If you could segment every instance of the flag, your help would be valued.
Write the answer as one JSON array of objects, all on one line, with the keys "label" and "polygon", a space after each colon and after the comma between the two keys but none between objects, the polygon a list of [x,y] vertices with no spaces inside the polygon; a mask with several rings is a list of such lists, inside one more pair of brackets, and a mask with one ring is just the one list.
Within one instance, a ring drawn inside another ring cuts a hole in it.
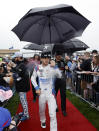
[{"label": "flag", "polygon": [[10,50],[15,48],[13,47],[12,45],[9,49]]}]

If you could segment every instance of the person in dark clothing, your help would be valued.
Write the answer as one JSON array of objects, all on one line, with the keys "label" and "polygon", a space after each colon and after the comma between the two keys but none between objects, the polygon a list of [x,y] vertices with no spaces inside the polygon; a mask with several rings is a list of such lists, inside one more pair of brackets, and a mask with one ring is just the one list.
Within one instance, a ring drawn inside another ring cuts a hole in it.
[{"label": "person in dark clothing", "polygon": [[[5,70],[5,68],[3,64],[1,64],[0,67],[0,86],[7,87],[11,86],[10,85],[10,80],[11,74],[8,73],[6,69],[6,73]],[[6,64],[5,65],[6,67]]]},{"label": "person in dark clothing", "polygon": [[89,52],[85,52],[84,57],[84,59],[81,65],[80,64],[80,69],[83,71],[91,71],[92,70],[91,66],[91,62],[92,60],[90,58],[90,53]]},{"label": "person in dark clothing", "polygon": [[72,73],[71,69],[72,65],[72,60],[71,62],[70,56],[65,56],[65,63],[66,67],[65,65],[66,74],[65,72],[66,76],[66,80],[67,86],[66,84],[68,90],[69,88],[71,91],[72,85]]},{"label": "person in dark clothing", "polygon": [[[61,107],[62,113],[65,117],[67,115],[66,112],[66,84],[65,69],[65,63],[63,59],[62,58],[62,53],[60,52],[56,52],[56,56],[54,57],[56,57],[55,62],[56,62],[56,66],[61,70],[62,74],[62,78],[59,79],[59,78],[56,79],[55,84],[56,98],[57,96],[58,90],[60,89],[61,103]],[[55,111],[58,111],[58,107],[57,110]]]},{"label": "person in dark clothing", "polygon": [[0,86],[4,86],[4,87],[8,86],[8,84],[4,79],[5,76],[6,78],[6,73],[4,73],[4,69],[2,65],[0,65]]},{"label": "person in dark clothing", "polygon": [[18,74],[18,77],[16,81],[16,91],[19,92],[27,92],[31,89],[30,88],[29,75],[25,66],[24,62],[20,63],[18,66],[17,64],[16,70]]},{"label": "person in dark clothing", "polygon": [[[84,55],[84,59],[81,65],[80,66],[80,70],[83,71],[91,71],[92,69],[92,65],[91,64],[92,60],[90,58],[90,53],[89,52],[85,52]],[[84,80],[86,79],[82,79],[81,82],[81,87],[83,90],[83,94],[85,99],[88,100],[89,98],[88,99],[89,93],[91,97],[92,92],[91,94],[92,91],[91,86],[88,84],[92,81],[88,81],[88,82]],[[92,78],[93,77],[87,74],[84,76],[88,77],[92,77],[88,80],[91,80]]]},{"label": "person in dark clothing", "polygon": [[15,80],[15,84],[16,90],[19,94],[21,103],[23,108],[23,112],[24,111],[22,116],[20,120],[23,121],[29,119],[28,104],[27,103],[26,94],[30,89],[30,81],[28,72],[24,62],[24,60],[21,54],[19,53],[15,55],[16,59],[15,61],[16,65],[15,69],[16,71],[15,78],[14,76]]},{"label": "person in dark clothing", "polygon": [[3,67],[3,71],[4,73],[8,73],[7,68],[7,64],[6,63],[2,63],[1,66]]}]

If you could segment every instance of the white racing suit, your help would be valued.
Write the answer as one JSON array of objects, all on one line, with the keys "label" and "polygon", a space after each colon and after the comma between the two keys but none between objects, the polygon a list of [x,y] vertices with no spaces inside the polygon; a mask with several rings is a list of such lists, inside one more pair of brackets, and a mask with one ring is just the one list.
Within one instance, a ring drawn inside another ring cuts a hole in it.
[{"label": "white racing suit", "polygon": [[[41,65],[37,66],[39,67],[35,67],[34,71],[31,78],[32,83],[37,91],[37,89],[40,89],[41,91],[41,93],[39,97],[39,108],[40,120],[42,123],[46,121],[45,112],[46,102],[48,105],[49,110],[50,122],[50,131],[57,131],[57,126],[56,111],[56,101],[54,95],[53,96],[54,90],[54,83],[55,77],[61,78],[62,75],[59,69],[58,68],[54,68],[50,67],[50,65],[44,67]],[[39,83],[37,86],[36,77],[38,77]]]}]

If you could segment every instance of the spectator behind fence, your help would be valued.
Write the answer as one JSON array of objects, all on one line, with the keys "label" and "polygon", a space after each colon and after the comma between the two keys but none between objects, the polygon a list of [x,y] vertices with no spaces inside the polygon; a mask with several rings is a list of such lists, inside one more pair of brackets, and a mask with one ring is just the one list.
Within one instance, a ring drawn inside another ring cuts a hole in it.
[{"label": "spectator behind fence", "polygon": [[92,52],[92,56],[94,56],[98,55],[98,51],[97,50],[93,50]]},{"label": "spectator behind fence", "polygon": [[[99,105],[99,55],[95,56],[93,56],[93,60],[94,66],[93,70],[94,78],[92,83],[91,84],[94,90],[94,94],[93,95],[95,96],[92,96],[96,98],[94,99],[97,101],[95,101],[98,107]],[[97,75],[98,75],[98,76],[97,77]]]},{"label": "spectator behind fence", "polygon": [[84,60],[80,66],[80,69],[83,71],[91,71],[91,64],[90,53],[89,52],[85,52],[84,55]]},{"label": "spectator behind fence", "polygon": [[[91,71],[92,70],[91,65],[90,53],[89,52],[85,52],[84,55],[84,60],[80,66],[80,70],[83,71]],[[84,98],[87,99],[88,99],[88,90],[92,89],[91,88],[91,86],[84,80],[82,80],[81,83],[81,88],[84,89]]]},{"label": "spectator behind fence", "polygon": [[65,59],[65,63],[66,67],[65,65],[66,73],[67,80],[66,78],[67,84],[67,89],[71,89],[71,82],[72,74],[70,69],[72,65],[72,64],[71,60],[69,56],[66,56]]},{"label": "spectator behind fence", "polygon": [[75,88],[74,88],[76,80],[77,75],[76,77],[77,65],[77,59],[75,58],[73,58],[72,63],[70,70],[72,74],[72,91],[76,92],[75,91]]}]

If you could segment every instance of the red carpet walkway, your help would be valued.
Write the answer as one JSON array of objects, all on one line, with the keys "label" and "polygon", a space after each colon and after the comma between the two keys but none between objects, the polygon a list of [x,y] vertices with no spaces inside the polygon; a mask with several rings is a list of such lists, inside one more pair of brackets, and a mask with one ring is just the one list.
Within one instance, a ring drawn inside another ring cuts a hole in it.
[{"label": "red carpet walkway", "polygon": [[[57,114],[58,130],[59,131],[97,131],[93,126],[79,111],[71,104],[69,100],[67,100],[67,112],[68,116],[67,117],[63,117],[62,112],[61,114],[60,101],[60,95],[57,96],[58,100],[57,98],[59,108],[59,112]],[[46,129],[42,129],[40,126],[39,114],[38,101],[35,103],[32,102],[32,99],[33,101],[31,90],[27,95],[28,103],[29,107],[30,119],[25,121],[20,124],[20,127],[21,131],[50,131],[49,125],[49,121],[48,110],[48,108],[46,112],[47,119],[46,123],[47,127]],[[20,106],[19,104],[18,112],[21,112],[22,110],[21,104]]]}]

